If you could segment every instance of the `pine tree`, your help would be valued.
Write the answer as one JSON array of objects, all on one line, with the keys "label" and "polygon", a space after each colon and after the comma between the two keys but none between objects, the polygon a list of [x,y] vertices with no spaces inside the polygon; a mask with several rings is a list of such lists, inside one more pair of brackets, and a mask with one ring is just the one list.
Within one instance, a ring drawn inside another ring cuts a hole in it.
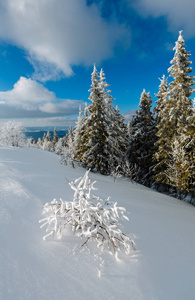
[{"label": "pine tree", "polygon": [[83,137],[84,149],[82,149],[83,152],[82,161],[85,165],[93,170],[96,170],[103,174],[109,174],[109,158],[110,160],[109,145],[107,139],[109,134],[108,130],[109,130],[108,120],[106,116],[106,111],[105,104],[99,84],[98,74],[95,65],[92,75],[92,83],[90,91],[91,92],[89,98],[92,102],[88,107],[88,111],[89,115],[85,119],[85,131]]},{"label": "pine tree", "polygon": [[119,167],[117,166],[122,166],[125,156],[126,158],[126,153],[128,141],[128,132],[127,127],[124,121],[124,117],[120,114],[118,107],[114,108],[112,104],[112,103],[114,99],[110,94],[111,90],[108,89],[109,85],[105,80],[105,75],[103,71],[103,69],[101,69],[100,74],[100,82],[99,84],[102,95],[105,105],[106,112],[108,124],[108,141],[110,149],[110,162],[109,160],[110,169],[114,170]]},{"label": "pine tree", "polygon": [[155,146],[154,148],[155,138],[155,124],[153,115],[151,111],[152,102],[150,94],[143,90],[140,100],[139,109],[136,114],[132,119],[131,124],[131,134],[130,143],[128,151],[129,162],[134,165],[139,169],[137,176],[138,176],[138,181],[147,185],[150,185],[150,182],[152,174],[151,168],[152,164],[152,159],[154,152]]},{"label": "pine tree", "polygon": [[53,141],[54,146],[58,141],[59,138],[57,132],[56,127],[54,130]]},{"label": "pine tree", "polygon": [[63,139],[61,138],[60,137],[55,145],[55,153],[59,155],[61,155],[61,154],[63,150]]},{"label": "pine tree", "polygon": [[75,165],[74,167],[75,153],[74,140],[74,136],[73,129],[69,129],[68,132],[66,139],[66,143],[64,147],[62,148],[61,155],[61,163],[66,164],[66,165],[71,164],[74,169]]},{"label": "pine tree", "polygon": [[192,68],[189,66],[193,63],[189,60],[190,54],[185,49],[184,38],[183,40],[182,31],[180,31],[178,39],[174,48],[175,52],[173,60],[171,62],[172,66],[167,70],[170,72],[170,76],[173,77],[173,81],[170,84],[168,95],[169,95],[169,120],[171,121],[173,138],[175,138],[175,134],[178,135],[185,131],[186,126],[188,126],[186,121],[190,114],[192,116],[192,100],[189,98],[195,90],[191,87],[194,85],[194,76],[188,74],[192,73]]},{"label": "pine tree", "polygon": [[193,109],[193,111],[192,115],[188,117],[188,126],[186,130],[186,133],[181,136],[182,142],[183,147],[184,145],[185,153],[185,157],[189,163],[189,170],[187,175],[188,181],[188,186],[187,190],[191,195],[193,204],[194,202],[195,204],[195,109]]},{"label": "pine tree", "polygon": [[157,186],[165,189],[165,183],[167,183],[167,176],[165,172],[167,168],[168,160],[171,149],[171,145],[169,140],[171,140],[170,131],[171,122],[169,120],[169,103],[167,98],[168,86],[168,82],[164,74],[161,80],[160,78],[161,82],[159,86],[159,91],[156,95],[157,98],[155,110],[156,116],[156,127],[157,131],[156,132],[157,140],[155,144],[156,148],[156,151],[154,155],[154,168],[153,170],[155,175],[154,178],[158,182]]},{"label": "pine tree", "polygon": [[83,138],[85,126],[84,119],[82,114],[82,110],[80,106],[79,110],[79,114],[78,119],[76,123],[76,127],[74,131],[74,142],[75,154],[75,158],[77,161],[81,161],[81,159],[83,151]]},{"label": "pine tree", "polygon": [[46,134],[44,133],[42,140],[43,144],[46,139]]},{"label": "pine tree", "polygon": [[51,135],[49,130],[48,129],[46,137],[47,141],[52,141]]},{"label": "pine tree", "polygon": [[[179,146],[184,152],[185,150],[184,160],[193,163],[193,159],[188,154],[188,144],[191,143],[189,139],[192,139],[193,137],[190,132],[191,124],[193,117],[193,108],[192,101],[190,97],[195,90],[192,88],[194,76],[190,75],[193,69],[189,66],[193,63],[189,60],[190,54],[185,49],[185,45],[184,40],[182,35],[182,31],[179,31],[179,36],[174,48],[175,52],[173,60],[171,62],[172,66],[168,70],[173,80],[170,85],[168,92],[169,99],[167,103],[168,113],[167,115],[167,110],[164,117],[167,121],[165,124],[168,133],[166,143],[167,150],[167,154],[170,158],[167,162],[167,170],[165,169],[163,174],[165,177],[165,182],[171,185],[174,185],[180,191],[182,186],[187,180],[187,176],[192,176],[192,172],[189,170],[188,174],[183,167],[183,173],[181,177],[184,183],[178,183],[176,172],[175,175],[175,182],[173,176],[170,182],[170,176],[166,176],[170,171],[170,164],[171,162],[180,160],[179,156],[182,151],[177,151],[174,155],[172,146],[177,140],[180,145]],[[178,160],[174,157],[178,152]],[[189,140],[187,143],[185,141]],[[185,188],[188,190],[188,187]]]},{"label": "pine tree", "polygon": [[184,148],[182,145],[180,138],[175,138],[174,142],[172,143],[171,148],[170,156],[168,162],[168,166],[166,170],[166,174],[169,180],[171,186],[175,187],[176,189],[175,194],[179,197],[177,198],[182,199],[182,194],[184,194],[188,191],[189,193],[189,178],[188,176],[190,168],[189,160],[186,159],[186,153]]},{"label": "pine tree", "polygon": [[[167,171],[169,175],[172,174],[171,183],[174,187],[175,186],[179,194],[179,198],[185,197],[187,193],[191,195],[191,202],[195,203],[195,112],[193,115],[188,117],[188,124],[189,124],[184,133],[177,137],[175,141],[172,146],[172,151],[170,155],[169,165]],[[173,174],[172,170],[176,171]]]}]

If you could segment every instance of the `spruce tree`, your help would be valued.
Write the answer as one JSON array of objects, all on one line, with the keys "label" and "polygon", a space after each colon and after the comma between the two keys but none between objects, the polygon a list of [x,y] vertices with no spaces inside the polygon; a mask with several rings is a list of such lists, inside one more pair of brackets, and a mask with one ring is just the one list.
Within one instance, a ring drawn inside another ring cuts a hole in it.
[{"label": "spruce tree", "polygon": [[186,156],[186,152],[181,142],[180,137],[176,137],[174,141],[171,146],[171,150],[170,157],[168,161],[168,166],[166,172],[166,174],[169,180],[171,186],[176,188],[175,193],[176,196],[180,199],[182,199],[182,194],[185,195],[187,191],[188,193],[189,191],[189,179],[190,163]]},{"label": "spruce tree", "polygon": [[161,80],[160,78],[161,82],[159,86],[159,92],[155,95],[158,99],[156,102],[155,112],[156,116],[155,115],[156,123],[156,132],[157,140],[155,144],[156,148],[156,151],[154,155],[154,166],[153,170],[155,175],[154,178],[157,183],[156,184],[157,188],[165,189],[165,183],[167,183],[167,176],[165,172],[168,162],[169,154],[171,150],[171,146],[169,142],[171,138],[170,133],[170,129],[171,123],[169,120],[169,103],[167,98],[168,86],[168,82],[164,74]]},{"label": "spruce tree", "polygon": [[108,129],[109,129],[108,120],[106,115],[106,111],[105,104],[99,83],[98,75],[96,67],[94,65],[94,69],[92,75],[92,83],[90,91],[91,92],[89,98],[92,102],[88,107],[88,115],[85,119],[85,129],[83,137],[84,149],[82,149],[83,153],[82,157],[82,161],[87,167],[92,169],[98,171],[103,174],[109,174],[109,158],[110,160],[109,145],[107,139],[109,134]]},{"label": "spruce tree", "polygon": [[79,110],[79,114],[78,119],[76,123],[76,127],[74,131],[74,141],[75,155],[75,159],[78,161],[80,161],[82,156],[83,143],[84,127],[85,129],[84,119],[82,114],[82,110],[80,106]]},{"label": "spruce tree", "polygon": [[[173,149],[174,151],[171,152],[170,159],[171,165],[169,162],[168,172],[170,173],[173,167],[175,171],[172,177],[171,184],[176,187],[179,194],[179,198],[185,197],[187,193],[191,195],[191,202],[195,203],[195,111],[192,116],[191,114],[187,119],[188,125],[185,129],[185,133],[183,133],[175,138],[177,143]],[[178,181],[178,173],[180,177]]]},{"label": "spruce tree", "polygon": [[112,104],[112,103],[114,99],[110,94],[111,90],[108,89],[109,85],[105,80],[105,75],[103,71],[103,69],[101,69],[100,74],[100,82],[99,84],[105,106],[108,125],[108,131],[109,135],[107,140],[109,145],[110,150],[110,154],[109,169],[112,170],[119,166],[123,166],[121,165],[124,164],[124,160],[126,156],[127,145],[128,141],[128,132],[127,127],[125,123],[124,119],[117,106],[115,109]]},{"label": "spruce tree", "polygon": [[187,176],[188,181],[188,185],[187,192],[189,192],[191,194],[192,202],[195,203],[195,109],[193,109],[192,113],[193,114],[188,117],[188,126],[186,129],[186,133],[181,136],[182,145],[184,146],[185,152],[185,157],[189,163],[189,170]]},{"label": "spruce tree", "polygon": [[[170,72],[170,76],[173,77],[173,81],[170,83],[170,87],[168,93],[169,97],[168,104],[169,112],[169,116],[167,120],[167,125],[169,133],[169,138],[166,142],[171,146],[176,140],[179,142],[181,149],[184,149],[185,153],[184,157],[186,161],[191,162],[192,166],[194,164],[193,159],[194,152],[188,149],[189,142],[191,145],[193,138],[192,127],[194,116],[192,101],[190,97],[194,91],[192,87],[194,83],[194,76],[190,75],[193,69],[189,66],[193,63],[189,60],[190,54],[185,49],[185,45],[182,33],[180,30],[178,39],[174,48],[175,52],[173,60],[171,62],[172,66],[167,70]],[[192,171],[186,172],[184,167],[182,176],[183,184],[187,181],[187,177],[192,177]],[[176,186],[177,190],[181,190],[182,183],[177,184],[177,177],[175,171],[175,183],[173,177],[170,184]],[[171,158],[170,161],[174,161],[172,160],[174,155],[173,150],[168,153]],[[169,173],[170,163],[168,161],[168,168],[165,174]],[[169,177],[167,177],[167,181],[169,184]],[[186,187],[186,190],[189,190],[189,187]],[[189,150],[191,154],[189,156]]]},{"label": "spruce tree", "polygon": [[52,141],[51,135],[49,130],[47,131],[46,140],[48,141]]},{"label": "spruce tree", "polygon": [[185,132],[186,126],[188,126],[187,119],[192,113],[192,101],[190,97],[194,91],[192,87],[194,84],[194,76],[190,75],[193,69],[189,66],[193,63],[189,60],[190,54],[185,49],[185,45],[182,33],[180,30],[178,39],[174,48],[175,52],[173,60],[171,62],[172,66],[168,70],[170,73],[170,77],[173,77],[173,81],[170,84],[168,95],[169,95],[169,120],[171,121],[173,137],[182,133]]},{"label": "spruce tree", "polygon": [[151,111],[152,102],[150,94],[143,90],[142,94],[140,99],[139,110],[136,111],[136,115],[132,118],[131,125],[131,132],[130,143],[128,151],[129,162],[133,165],[139,170],[137,176],[139,182],[147,185],[151,185],[151,179],[152,173],[151,169],[152,163],[152,158],[154,153],[155,133],[155,124],[153,115]]},{"label": "spruce tree", "polygon": [[53,141],[54,146],[58,141],[59,138],[57,132],[56,127],[54,130]]}]

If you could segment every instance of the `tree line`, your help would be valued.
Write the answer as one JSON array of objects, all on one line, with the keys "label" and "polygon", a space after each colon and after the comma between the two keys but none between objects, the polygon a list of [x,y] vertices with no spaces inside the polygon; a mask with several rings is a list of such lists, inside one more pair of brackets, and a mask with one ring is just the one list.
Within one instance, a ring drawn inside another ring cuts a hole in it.
[{"label": "tree line", "polygon": [[99,172],[105,175],[113,175],[115,179],[120,176],[128,176],[131,180],[156,189],[159,191],[174,195],[181,199],[187,199],[190,203],[195,203],[195,111],[191,97],[194,91],[193,86],[195,77],[191,75],[192,71],[190,58],[190,54],[186,50],[181,30],[178,39],[175,44],[174,50],[175,52],[168,73],[172,80],[169,84],[165,74],[160,81],[159,90],[156,95],[157,99],[155,108],[152,111],[152,102],[151,95],[144,90],[141,95],[138,109],[130,122],[126,125],[124,117],[120,112],[118,108],[113,106],[113,98],[103,71],[98,72],[95,65],[92,74],[91,81],[90,96],[91,104],[85,107],[84,112],[80,109],[78,118],[75,129],[70,129],[67,135],[63,138],[59,139],[55,129],[53,140],[49,132],[35,144],[44,150],[53,151],[61,155],[61,162],[66,163],[71,163],[74,168],[76,162],[94,172]]},{"label": "tree line", "polygon": [[92,75],[92,81],[89,98],[92,103],[86,107],[84,117],[80,111],[76,127],[73,131],[69,132],[69,137],[71,146],[72,158],[80,163],[85,167],[104,174],[128,175],[133,180],[150,187],[154,187],[161,191],[173,194],[180,198],[183,198],[190,195],[193,200],[195,193],[195,113],[191,96],[194,91],[192,87],[194,84],[194,76],[191,75],[192,71],[190,58],[190,54],[186,50],[181,30],[179,36],[174,48],[175,52],[168,72],[172,80],[169,85],[164,74],[161,80],[158,93],[156,95],[157,99],[155,108],[152,112],[152,104],[151,95],[144,90],[141,95],[139,107],[132,119],[130,124],[126,125],[124,118],[117,107],[112,106],[113,98],[110,94],[109,85],[107,84],[103,70],[101,70],[99,75],[95,66]]},{"label": "tree line", "polygon": [[152,110],[152,104],[151,95],[144,90],[141,95],[139,107],[132,119],[130,123],[126,126],[124,118],[117,107],[112,106],[113,98],[110,94],[109,85],[107,84],[103,70],[101,70],[99,75],[95,66],[92,75],[92,81],[89,98],[92,103],[85,108],[84,117],[80,109],[79,117],[75,129],[70,131],[68,136],[70,148],[69,149],[71,159],[79,162],[85,167],[103,174],[112,174],[116,176],[125,175],[138,182],[147,186],[156,188],[157,190],[173,194],[180,198],[185,198],[188,194],[193,200],[195,193],[195,112],[193,106],[193,102],[190,97],[194,91],[192,87],[194,83],[194,76],[190,75],[192,71],[189,51],[188,53],[185,49],[185,43],[181,32],[179,32],[179,36],[174,48],[175,53],[168,71],[172,80],[169,85],[164,74],[161,80],[157,95],[156,108]]}]

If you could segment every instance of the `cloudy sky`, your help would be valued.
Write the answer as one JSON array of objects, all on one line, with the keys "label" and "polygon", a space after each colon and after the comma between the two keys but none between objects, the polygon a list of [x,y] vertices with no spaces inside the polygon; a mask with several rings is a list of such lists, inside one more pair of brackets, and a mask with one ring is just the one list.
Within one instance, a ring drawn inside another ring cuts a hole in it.
[{"label": "cloudy sky", "polygon": [[191,52],[192,67],[194,68],[195,56],[195,20],[194,16],[195,6],[195,0],[72,0],[0,0],[0,123],[12,119],[22,121],[25,126],[71,126],[78,113],[78,107],[88,101],[91,76],[94,62],[99,70],[103,67],[107,81],[111,85],[112,95],[115,99],[114,104],[128,117],[132,111],[138,108],[140,95],[143,89],[150,91],[154,102],[156,101],[155,97],[162,75],[168,76],[167,71],[174,53],[172,49],[178,37],[178,31],[183,29],[183,34],[186,44],[186,49]]}]

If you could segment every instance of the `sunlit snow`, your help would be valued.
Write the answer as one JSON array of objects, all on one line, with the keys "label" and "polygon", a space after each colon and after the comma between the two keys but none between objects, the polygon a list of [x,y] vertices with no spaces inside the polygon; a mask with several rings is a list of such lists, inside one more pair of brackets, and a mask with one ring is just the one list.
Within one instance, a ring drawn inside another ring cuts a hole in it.
[{"label": "sunlit snow", "polygon": [[177,199],[160,194],[138,184],[133,184],[127,179],[119,178],[114,182],[113,177],[90,173],[90,177],[92,181],[96,180],[97,195],[105,199],[109,197],[120,206],[125,207],[129,221],[123,220],[123,229],[135,240],[136,250],[131,251],[130,255],[119,255],[118,260],[105,251],[103,252],[94,244],[81,248],[80,238],[69,234],[60,240],[51,239],[43,241],[44,229],[40,229],[39,221],[42,217],[42,211],[45,204],[55,198],[71,202],[74,194],[68,183],[84,175],[86,170],[78,167],[76,169],[60,164],[58,155],[37,149],[6,147],[8,148],[0,148],[0,286],[0,300],[7,300],[46,300],[72,299],[99,300],[173,300],[194,300],[195,290],[194,280],[195,270],[195,258],[194,254],[195,246],[194,232],[195,224],[195,208]]}]

